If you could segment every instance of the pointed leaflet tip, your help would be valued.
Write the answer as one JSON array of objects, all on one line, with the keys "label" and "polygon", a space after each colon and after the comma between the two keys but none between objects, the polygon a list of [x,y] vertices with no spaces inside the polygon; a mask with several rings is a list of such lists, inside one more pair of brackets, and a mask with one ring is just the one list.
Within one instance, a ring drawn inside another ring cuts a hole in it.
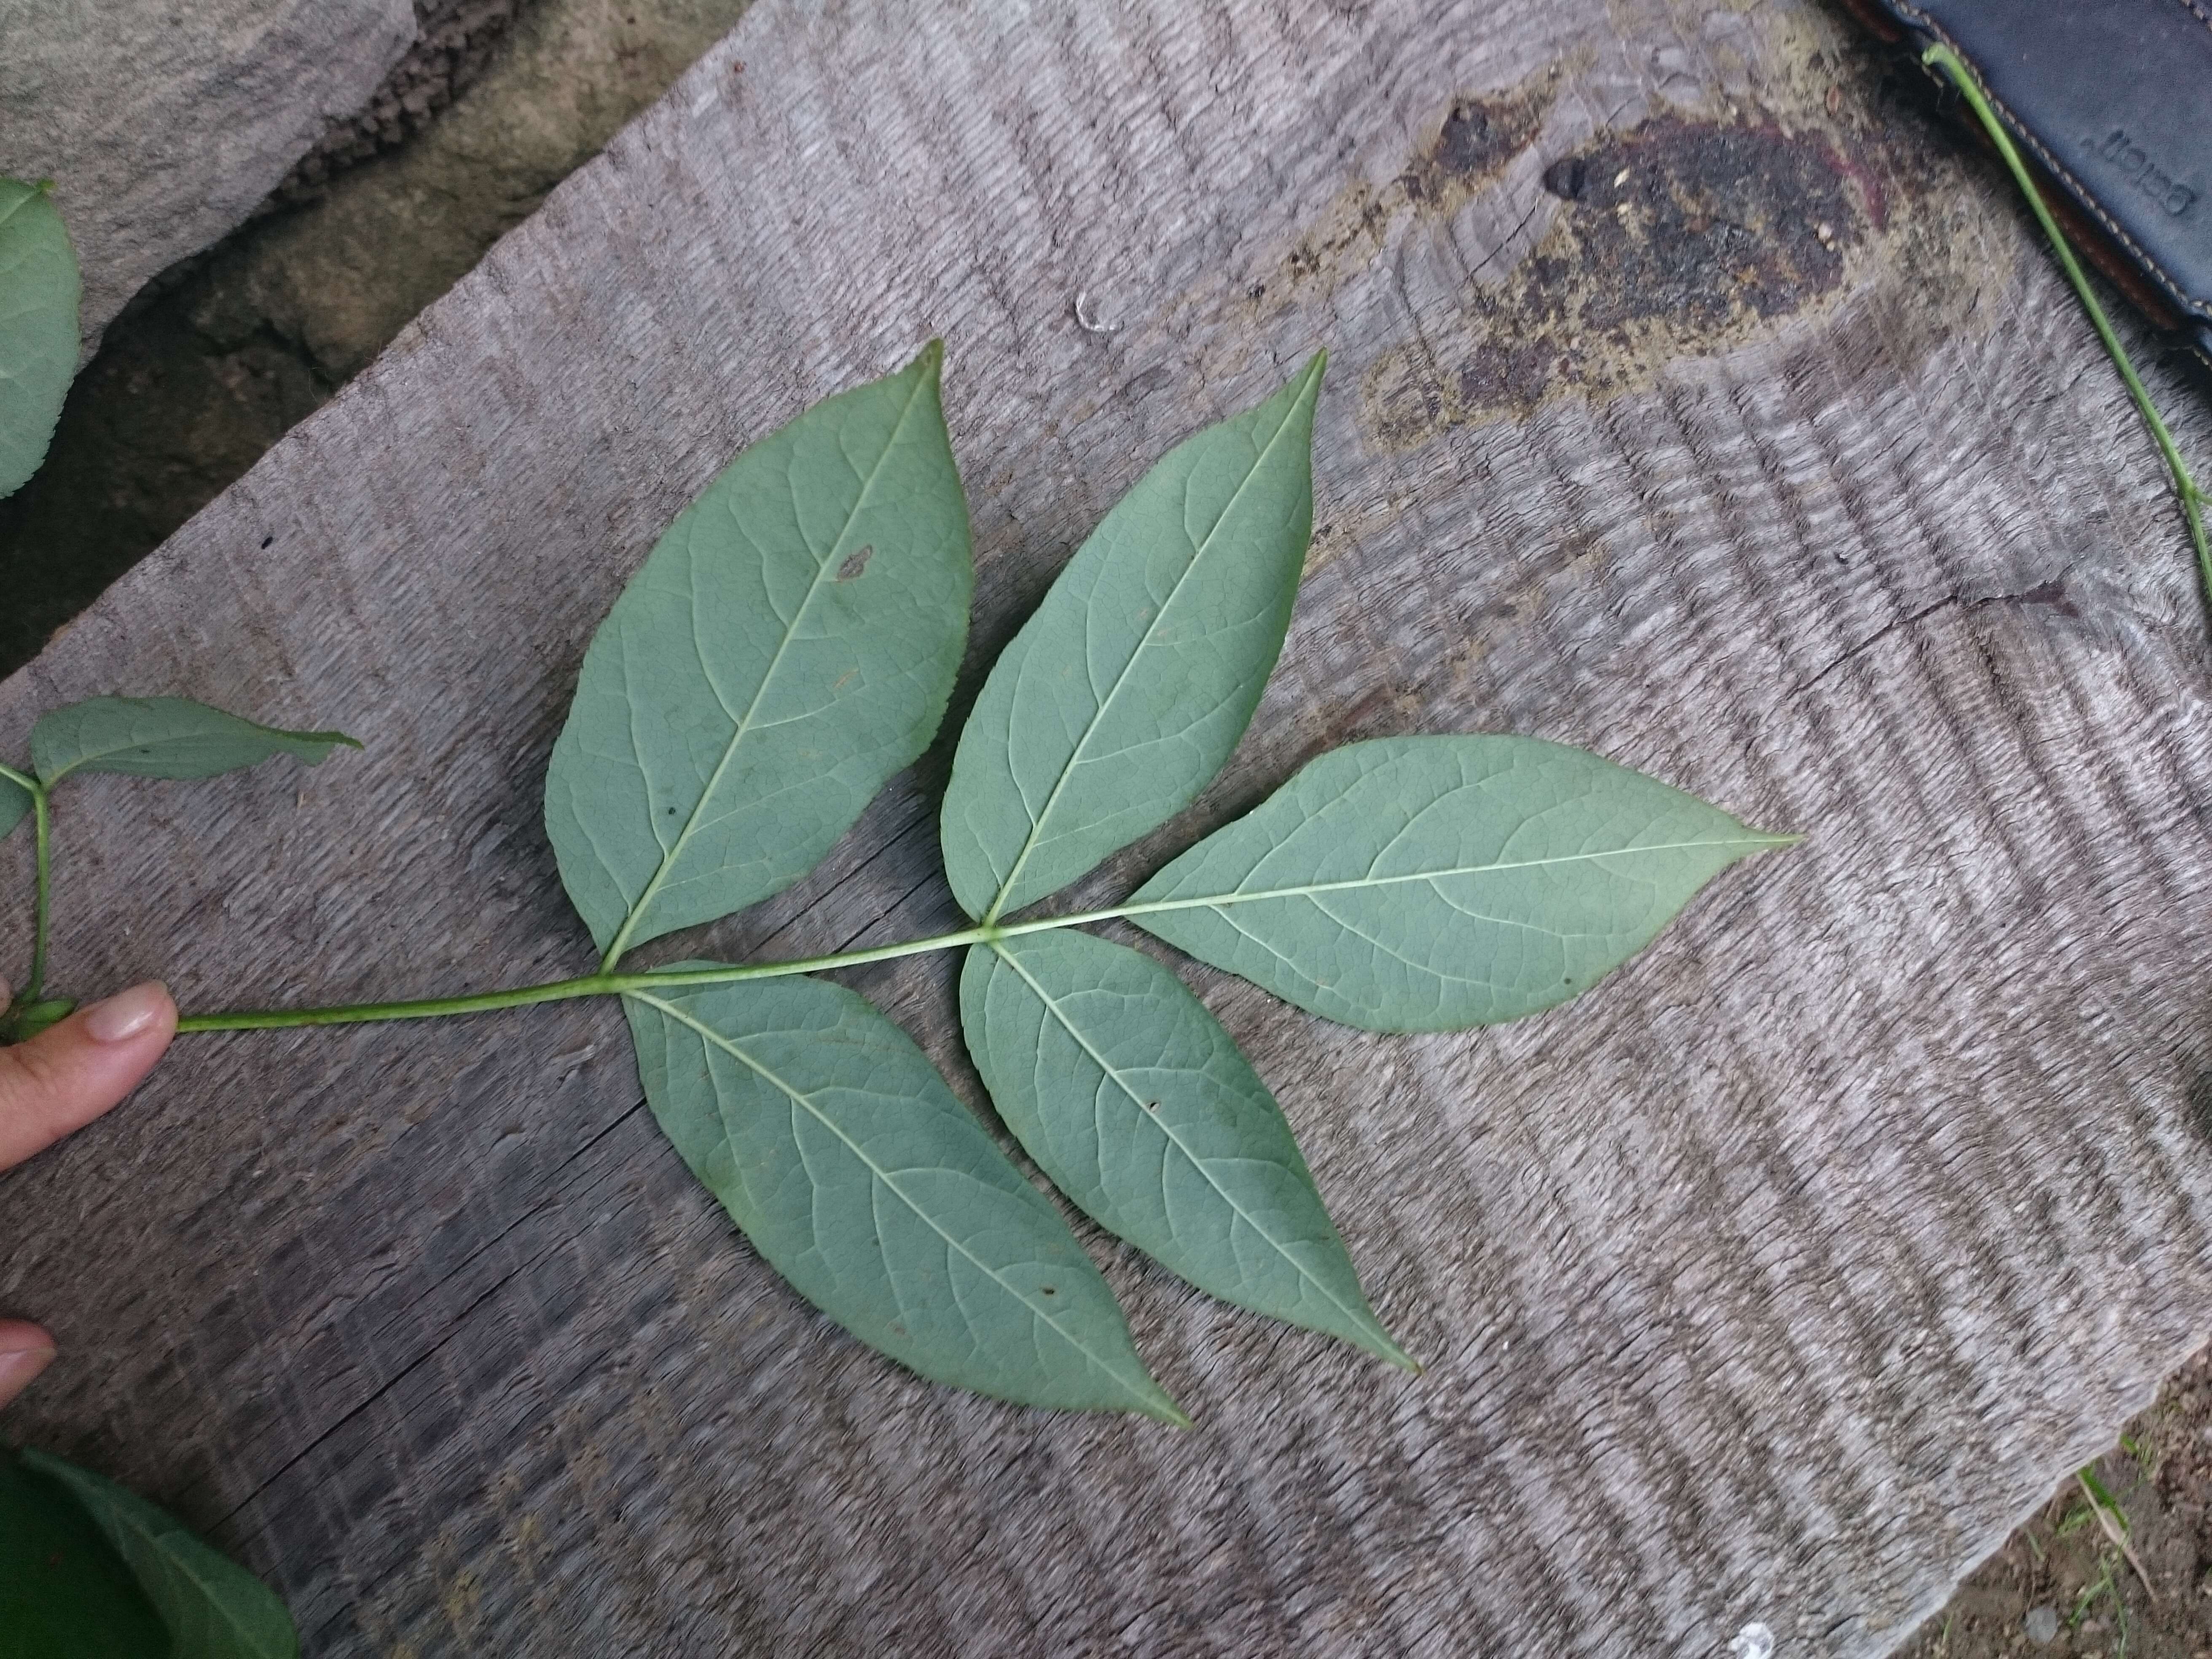
[{"label": "pointed leaflet tip", "polygon": [[258,764],[277,756],[289,756],[307,765],[319,764],[336,746],[362,747],[356,739],[335,731],[296,731],[265,726],[191,700],[171,697],[128,698],[104,696],[50,710],[38,720],[30,736],[33,769],[49,787],[76,771],[88,771],[168,779],[200,778]]},{"label": "pointed leaflet tip", "polygon": [[888,778],[921,754],[939,725],[963,653],[973,575],[968,513],[942,417],[934,342],[902,370],[829,398],[739,453],[661,537],[594,635],[546,776],[545,822],[564,885],[608,960],[664,933],[746,908],[811,870]]},{"label": "pointed leaflet tip", "polygon": [[1412,1364],[1376,1319],[1279,1104],[1224,1028],[1164,963],[1115,943],[1073,929],[1000,939],[970,951],[961,977],[960,1015],[969,1052],[1004,1122],[1063,1194],[1096,1220],[1200,1289],[1243,1307],[1340,1338],[1396,1365]]},{"label": "pointed leaflet tip", "polygon": [[1158,1394],[1158,1403],[1139,1407],[1141,1413],[1179,1430],[1192,1430],[1195,1427],[1194,1420],[1188,1415],[1172,1398],[1163,1390]]},{"label": "pointed leaflet tip", "polygon": [[1216,775],[1243,734],[1279,656],[1311,536],[1311,422],[1322,360],[1317,356],[1261,403],[1187,439],[1152,466],[1097,526],[992,669],[962,733],[940,816],[940,842],[953,894],[968,915],[990,923],[1052,894],[1185,807]]},{"label": "pointed leaflet tip", "polygon": [[1216,967],[1247,978],[1310,1012],[1365,1029],[1397,1031],[1456,1030],[1518,1018],[1577,996],[1640,951],[1705,884],[1741,859],[1784,845],[1686,793],[1584,752],[1527,738],[1440,736],[1374,739],[1316,758],[1255,811],[1184,853],[1138,890],[1129,913],[1146,930]]},{"label": "pointed leaflet tip", "polygon": [[911,370],[918,368],[923,371],[925,379],[934,379],[940,376],[945,351],[943,337],[931,338],[907,367]]}]

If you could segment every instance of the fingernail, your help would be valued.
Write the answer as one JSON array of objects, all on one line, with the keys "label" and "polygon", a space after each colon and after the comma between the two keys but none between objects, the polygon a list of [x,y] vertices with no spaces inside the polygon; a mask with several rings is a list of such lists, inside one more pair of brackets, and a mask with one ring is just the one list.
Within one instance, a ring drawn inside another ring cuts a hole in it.
[{"label": "fingernail", "polygon": [[94,1005],[84,1013],[83,1030],[97,1042],[118,1042],[139,1035],[161,1017],[167,1001],[166,988],[158,981],[148,981]]},{"label": "fingernail", "polygon": [[29,1348],[0,1352],[0,1402],[10,1399],[27,1385],[55,1357],[55,1349],[49,1346],[39,1346]]}]

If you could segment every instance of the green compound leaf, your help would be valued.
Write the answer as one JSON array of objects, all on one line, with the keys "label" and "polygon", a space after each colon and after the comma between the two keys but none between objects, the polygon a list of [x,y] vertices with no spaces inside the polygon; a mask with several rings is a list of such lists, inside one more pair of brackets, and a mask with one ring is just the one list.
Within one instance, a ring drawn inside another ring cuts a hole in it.
[{"label": "green compound leaf", "polygon": [[940,721],[963,653],[973,580],[969,520],[939,404],[940,346],[933,343],[904,371],[825,400],[739,455],[663,536],[594,636],[548,772],[545,820],[565,887],[610,963],[632,945],[742,908],[784,888],[813,866],[888,779],[921,753]]},{"label": "green compound leaf", "polygon": [[0,177],[0,498],[13,493],[35,472],[45,455],[75,371],[79,350],[80,272],[62,218],[43,186]]},{"label": "green compound leaf", "polygon": [[1006,938],[969,951],[960,991],[967,1045],[1004,1121],[1056,1186],[1095,1219],[1201,1289],[1231,1303],[1346,1340],[1400,1366],[1415,1368],[1376,1318],[1277,1103],[1218,1021],[1168,969],[1143,954],[1071,929]]},{"label": "green compound leaf", "polygon": [[300,1640],[284,1605],[261,1581],[217,1553],[165,1510],[109,1480],[33,1449],[21,1452],[22,1466],[58,1483],[73,1497],[123,1560],[169,1632],[173,1659],[297,1659]]},{"label": "green compound leaf", "polygon": [[338,732],[292,732],[266,727],[208,706],[183,699],[100,697],[55,709],[40,717],[33,728],[31,744],[35,774],[49,788],[75,771],[106,772],[161,779],[195,779],[252,766],[283,754],[310,764],[319,764],[336,746],[362,747],[357,741]]},{"label": "green compound leaf", "polygon": [[1255,409],[1200,433],[1168,453],[1106,516],[994,666],[961,737],[941,817],[941,843],[953,893],[969,915],[992,921],[1055,891],[1188,804],[1218,770],[1244,732],[1283,644],[1311,531],[1311,421],[1326,358],[1317,354],[1290,384]]},{"label": "green compound leaf", "polygon": [[6,777],[0,777],[0,838],[3,838],[33,810],[33,798],[29,791]]},{"label": "green compound leaf", "polygon": [[1327,1018],[1380,1031],[1452,1030],[1516,1018],[1571,999],[1640,950],[1705,883],[1737,860],[1798,840],[1753,830],[1696,798],[1589,754],[1529,738],[1427,736],[1356,743],[1314,760],[1261,806],[1172,861],[1132,898],[1130,919],[1186,951]]},{"label": "green compound leaf", "polygon": [[1146,1371],[1110,1291],[1051,1204],[1015,1170],[910,1038],[862,998],[830,982],[793,977],[625,994],[647,1099],[663,1131],[763,1256],[809,1301],[857,1337],[927,1378],[1020,1402],[1066,1409],[1135,1411],[1180,1425],[1188,1420]]},{"label": "green compound leaf", "polygon": [[55,1484],[26,1471],[15,1457],[0,1449],[0,1659],[168,1659],[171,1644],[161,1623],[121,1559],[76,1501]]}]

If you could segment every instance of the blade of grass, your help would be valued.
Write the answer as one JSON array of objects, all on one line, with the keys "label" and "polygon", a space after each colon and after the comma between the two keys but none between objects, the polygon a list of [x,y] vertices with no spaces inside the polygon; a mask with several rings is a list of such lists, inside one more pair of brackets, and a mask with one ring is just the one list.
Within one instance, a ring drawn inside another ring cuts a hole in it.
[{"label": "blade of grass", "polygon": [[2120,1552],[2144,1586],[2147,1595],[2154,1603],[2159,1599],[2154,1584],[2131,1547],[2125,1519],[2118,1504],[2094,1474],[2092,1468],[2086,1468],[2076,1472],[2076,1478],[2089,1501],[2091,1509],[2106,1538]]},{"label": "blade of grass", "polygon": [[2034,214],[2100,340],[2121,376],[2167,465],[2194,548],[2205,601],[2212,607],[2212,547],[2209,547],[2203,518],[2206,496],[2193,480],[2172,438],[2090,285],[2085,273],[1976,77],[1949,46],[1939,42],[1923,52],[1923,64],[1941,70],[1962,95],[2004,161]]}]

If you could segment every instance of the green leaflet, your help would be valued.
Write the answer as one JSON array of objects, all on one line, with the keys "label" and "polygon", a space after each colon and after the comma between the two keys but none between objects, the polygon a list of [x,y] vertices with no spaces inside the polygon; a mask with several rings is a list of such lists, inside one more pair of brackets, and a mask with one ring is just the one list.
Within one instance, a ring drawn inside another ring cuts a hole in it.
[{"label": "green leaflet", "polygon": [[107,772],[162,779],[198,778],[252,766],[279,755],[289,755],[310,765],[319,763],[335,746],[362,747],[355,739],[337,732],[292,732],[262,726],[210,707],[183,699],[99,697],[52,710],[35,722],[31,738],[33,768],[40,781],[50,787],[75,771]]},{"label": "green leaflet", "polygon": [[761,1253],[806,1298],[857,1337],[928,1378],[1025,1403],[1063,1408],[1139,1411],[1179,1425],[1188,1421],[1143,1367],[1111,1292],[1051,1204],[1019,1175],[907,1036],[861,997],[829,982],[796,976],[625,995],[647,1097],[664,1132]]},{"label": "green leaflet", "polygon": [[161,1623],[118,1556],[76,1502],[55,1484],[26,1471],[16,1459],[0,1448],[0,1659],[167,1659],[171,1644]]},{"label": "green leaflet", "polygon": [[1109,513],[994,666],[961,737],[941,817],[941,841],[951,886],[968,914],[990,921],[1055,891],[1188,804],[1218,770],[1244,732],[1282,647],[1311,530],[1311,420],[1326,357],[1318,353],[1287,386],[1255,409],[1200,433],[1170,453]]},{"label": "green leaflet", "polygon": [[781,890],[813,866],[886,781],[920,755],[940,721],[963,653],[973,580],[969,520],[939,401],[941,348],[933,343],[902,373],[829,398],[741,453],[663,536],[594,636],[548,772],[544,815],[564,885],[610,964],[633,945],[733,912]]},{"label": "green leaflet", "polygon": [[112,1482],[37,1450],[26,1449],[20,1454],[23,1466],[57,1482],[74,1498],[121,1558],[170,1632],[172,1659],[295,1659],[300,1650],[297,1634],[283,1604],[262,1582],[209,1547],[167,1512]]},{"label": "green leaflet", "polygon": [[34,473],[44,457],[75,372],[79,349],[80,281],[77,263],[60,215],[43,186],[9,178],[0,178],[0,498],[13,493]]},{"label": "green leaflet", "polygon": [[1133,896],[1130,918],[1178,947],[1324,1018],[1384,1031],[1453,1030],[1513,1019],[1571,998],[1641,949],[1704,884],[1736,860],[1797,839],[1755,831],[1692,796],[1584,752],[1523,737],[1425,736],[1356,743],[1314,760],[1261,806],[1173,860]]},{"label": "green leaflet", "polygon": [[1168,969],[1142,954],[1079,931],[1066,930],[1006,938],[969,950],[960,990],[967,1045],[1004,1121],[1056,1186],[1095,1219],[1201,1289],[1232,1303],[1344,1339],[1395,1364],[1415,1369],[1373,1315],[1278,1103],[1217,1020]]},{"label": "green leaflet", "polygon": [[3,838],[32,811],[33,799],[31,793],[6,777],[0,777],[0,838]]}]

